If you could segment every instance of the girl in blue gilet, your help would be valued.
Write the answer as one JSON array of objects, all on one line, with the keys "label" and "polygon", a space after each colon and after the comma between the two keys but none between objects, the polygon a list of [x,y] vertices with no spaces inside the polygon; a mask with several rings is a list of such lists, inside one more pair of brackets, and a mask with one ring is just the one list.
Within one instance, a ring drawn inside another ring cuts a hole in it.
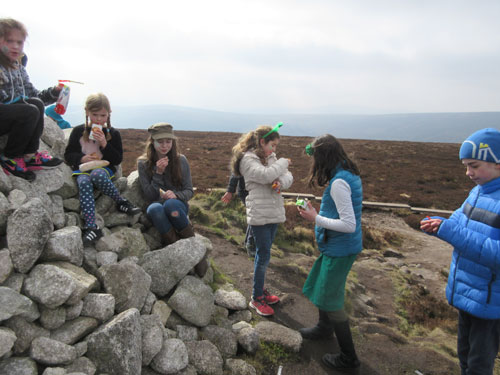
[{"label": "girl in blue gilet", "polygon": [[362,207],[362,186],[358,168],[353,161],[349,159],[342,146],[334,136],[328,134],[319,137],[306,147],[306,153],[313,158],[308,185],[312,187],[316,184],[326,187],[323,195],[319,214],[309,201],[305,209],[299,208],[300,215],[307,220],[315,223],[315,235],[320,255],[314,264],[303,287],[303,292],[319,310],[319,321],[315,327],[299,329],[303,338],[310,339],[331,338],[334,331],[340,348],[340,354],[325,354],[322,361],[331,368],[340,369],[356,368],[360,366],[355,350],[347,316],[344,310],[344,293],[347,276],[357,255],[362,249],[361,215]]}]

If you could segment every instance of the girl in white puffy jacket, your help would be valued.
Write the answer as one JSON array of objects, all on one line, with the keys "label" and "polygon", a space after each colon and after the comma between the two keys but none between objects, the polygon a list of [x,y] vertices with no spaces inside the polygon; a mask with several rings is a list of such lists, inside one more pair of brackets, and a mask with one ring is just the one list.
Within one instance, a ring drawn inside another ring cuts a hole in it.
[{"label": "girl in white puffy jacket", "polygon": [[252,298],[249,305],[259,314],[263,316],[273,315],[274,311],[269,305],[279,302],[279,298],[268,293],[264,286],[266,270],[269,263],[271,246],[275,236],[278,224],[285,221],[284,201],[280,189],[288,189],[294,180],[288,169],[291,160],[284,158],[277,159],[275,152],[280,140],[278,130],[282,123],[275,127],[262,126],[242,136],[233,148],[233,155],[231,163],[232,172],[235,176],[244,176],[246,187],[249,193],[246,199],[246,205],[247,223],[250,227],[254,237],[256,248],[256,254],[254,264],[254,274]]}]

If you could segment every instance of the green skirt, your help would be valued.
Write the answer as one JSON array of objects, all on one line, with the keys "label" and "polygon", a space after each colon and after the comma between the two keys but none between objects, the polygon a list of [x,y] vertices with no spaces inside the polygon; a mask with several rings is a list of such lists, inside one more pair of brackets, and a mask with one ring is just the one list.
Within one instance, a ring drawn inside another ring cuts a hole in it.
[{"label": "green skirt", "polygon": [[358,254],[341,257],[331,257],[327,255],[321,254],[315,262],[308,276],[303,288],[304,295],[316,306],[321,310],[328,311],[335,311],[343,309],[344,303],[345,285],[348,274]]}]

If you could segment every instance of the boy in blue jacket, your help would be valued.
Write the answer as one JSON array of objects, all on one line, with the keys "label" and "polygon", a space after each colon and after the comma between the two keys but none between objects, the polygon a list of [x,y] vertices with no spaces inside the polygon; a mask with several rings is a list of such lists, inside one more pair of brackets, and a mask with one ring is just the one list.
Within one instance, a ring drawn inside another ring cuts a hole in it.
[{"label": "boy in blue jacket", "polygon": [[459,310],[457,349],[462,375],[485,375],[493,373],[494,361],[499,349],[500,331],[500,131],[489,128],[477,131],[464,141],[460,149],[459,156],[466,169],[466,173],[477,185],[471,191],[462,206],[447,219],[436,217],[420,221],[421,229],[427,233],[433,234],[449,243],[454,247],[446,291],[448,302]]}]

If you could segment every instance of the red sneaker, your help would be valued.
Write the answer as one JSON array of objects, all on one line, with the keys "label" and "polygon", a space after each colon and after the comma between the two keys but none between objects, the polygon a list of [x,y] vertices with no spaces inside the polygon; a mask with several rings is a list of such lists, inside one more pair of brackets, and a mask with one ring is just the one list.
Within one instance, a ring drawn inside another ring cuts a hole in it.
[{"label": "red sneaker", "polygon": [[280,302],[280,301],[279,297],[270,294],[266,289],[263,290],[263,295],[267,304],[270,305],[276,304],[276,303]]},{"label": "red sneaker", "polygon": [[262,296],[255,299],[254,300],[253,297],[248,306],[256,310],[256,313],[262,316],[270,316],[274,314],[274,310],[266,303],[264,296]]}]

